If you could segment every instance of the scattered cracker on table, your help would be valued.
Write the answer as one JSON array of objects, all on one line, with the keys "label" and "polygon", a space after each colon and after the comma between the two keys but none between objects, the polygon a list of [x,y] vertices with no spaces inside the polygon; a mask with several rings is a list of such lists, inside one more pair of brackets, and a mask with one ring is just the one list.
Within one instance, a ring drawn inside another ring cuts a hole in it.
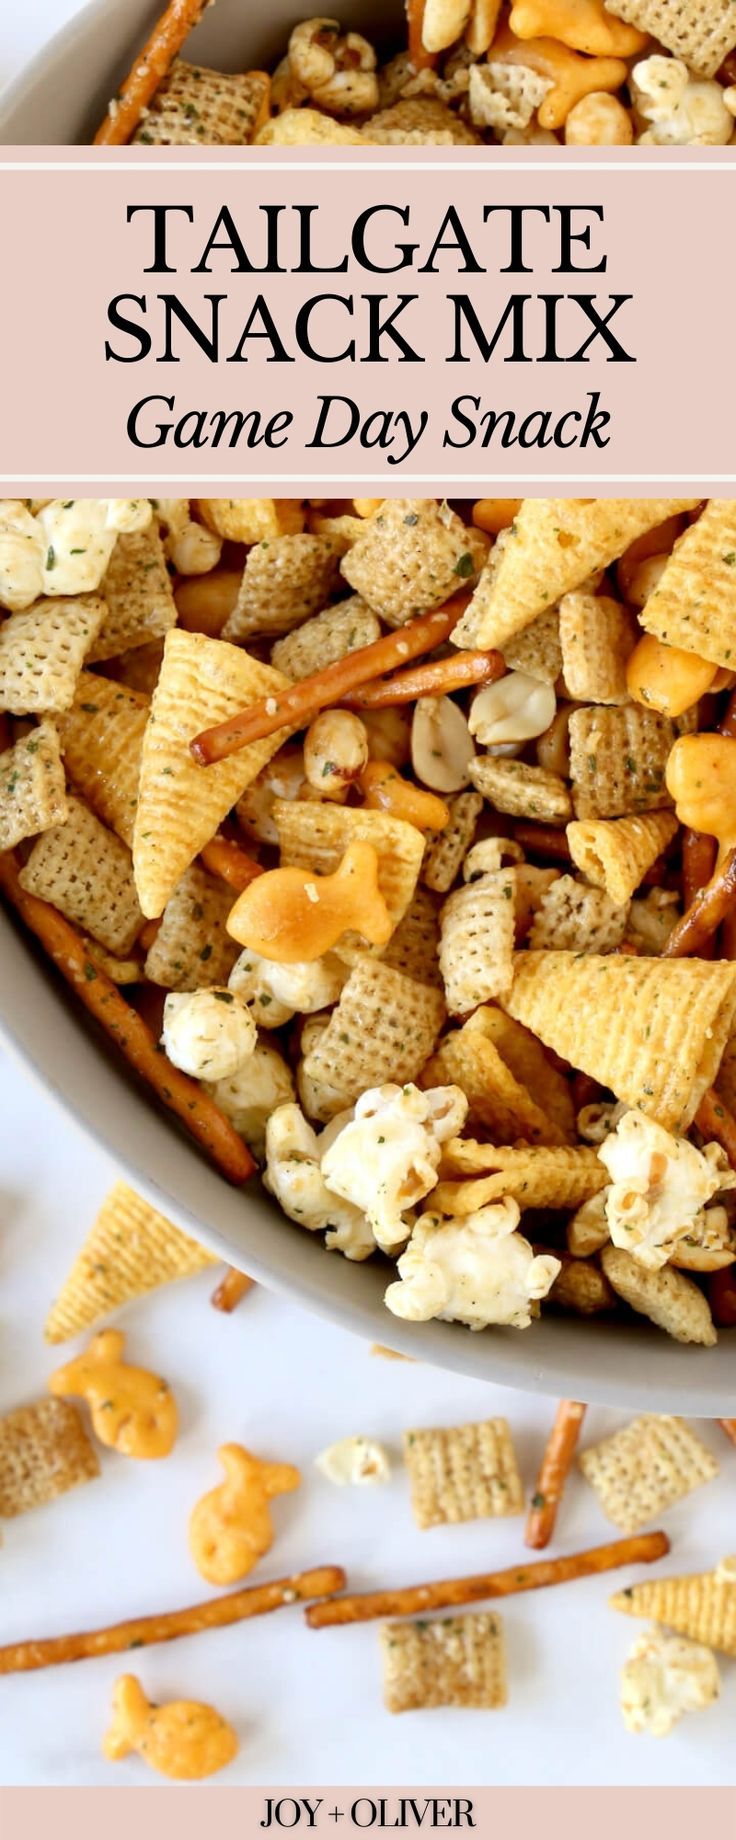
[{"label": "scattered cracker on table", "polygon": [[99,1473],[98,1459],[75,1407],[60,1398],[48,1398],[14,1410],[0,1419],[0,1517],[11,1518],[49,1502],[79,1484],[95,1478]]},{"label": "scattered cracker on table", "polygon": [[682,1418],[669,1415],[642,1414],[611,1436],[581,1452],[578,1463],[586,1479],[595,1490],[605,1516],[625,1534],[633,1534],[702,1484],[718,1476],[719,1466],[707,1448]]},{"label": "scattered cracker on table", "polygon": [[628,1615],[645,1617],[697,1642],[736,1658],[736,1583],[718,1579],[717,1572],[666,1578],[659,1577],[644,1581],[614,1594],[609,1601],[611,1607]]},{"label": "scattered cracker on table", "polygon": [[438,1525],[523,1513],[524,1494],[515,1451],[507,1419],[498,1417],[482,1422],[445,1428],[406,1431],[403,1436],[404,1456],[410,1479],[412,1507],[416,1523],[422,1530]]},{"label": "scattered cracker on table", "polygon": [[44,1332],[46,1341],[57,1344],[74,1336],[132,1300],[177,1279],[191,1275],[217,1262],[212,1254],[170,1222],[124,1182],[119,1180],[105,1197],[95,1221],[47,1317]]},{"label": "scattered cracker on table", "polygon": [[395,1713],[444,1706],[467,1708],[498,1709],[507,1703],[505,1644],[501,1618],[495,1613],[471,1613],[460,1616],[410,1622],[388,1623],[381,1628],[380,1636],[384,1670],[384,1700],[387,1710]]}]

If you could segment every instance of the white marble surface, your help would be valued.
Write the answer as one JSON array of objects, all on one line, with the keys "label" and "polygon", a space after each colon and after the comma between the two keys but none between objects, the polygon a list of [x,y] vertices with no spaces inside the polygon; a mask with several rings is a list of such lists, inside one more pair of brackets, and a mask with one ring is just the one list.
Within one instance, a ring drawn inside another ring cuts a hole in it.
[{"label": "white marble surface", "polygon": [[[313,1470],[313,1457],[331,1439],[360,1429],[376,1434],[396,1451],[403,1426],[459,1423],[502,1411],[510,1418],[526,1482],[531,1484],[551,1413],[541,1402],[423,1367],[376,1358],[365,1344],[259,1289],[227,1320],[209,1308],[207,1274],[133,1306],[126,1314],[130,1357],[155,1366],[169,1378],[181,1407],[181,1438],[168,1462],[139,1466],[105,1452],[101,1478],[43,1510],[5,1524],[0,1561],[0,1640],[52,1634],[191,1602],[208,1595],[187,1554],[186,1525],[190,1505],[217,1480],[215,1447],[230,1438],[303,1467],[304,1487],[276,1504],[277,1541],[257,1575],[274,1576],[316,1562],[342,1562],[357,1588],[437,1577],[511,1563],[521,1552],[521,1522],[487,1522],[421,1532],[414,1528],[401,1464],[386,1489],[336,1491]],[[721,1705],[685,1721],[667,1742],[627,1736],[617,1706],[617,1671],[639,1626],[607,1610],[608,1591],[629,1573],[514,1599],[503,1610],[509,1646],[510,1700],[504,1713],[436,1712],[394,1718],[383,1711],[376,1626],[309,1632],[297,1609],[136,1656],[145,1687],[158,1699],[180,1695],[214,1701],[242,1733],[241,1753],[224,1780],[251,1785],[338,1784],[732,1783],[736,1666],[724,1662]],[[43,1315],[116,1169],[0,1053],[0,1412],[39,1395],[58,1358],[42,1341]],[[147,1776],[137,1759],[113,1767],[102,1762],[99,1747],[119,1658],[0,1680],[0,1784],[140,1784]],[[665,1516],[677,1569],[698,1569],[736,1545],[736,1455],[715,1426],[702,1433],[722,1461],[722,1476]],[[600,1543],[610,1532],[591,1493],[578,1478],[565,1505],[558,1550]],[[592,1440],[619,1422],[610,1412],[589,1414],[587,1435]]]}]

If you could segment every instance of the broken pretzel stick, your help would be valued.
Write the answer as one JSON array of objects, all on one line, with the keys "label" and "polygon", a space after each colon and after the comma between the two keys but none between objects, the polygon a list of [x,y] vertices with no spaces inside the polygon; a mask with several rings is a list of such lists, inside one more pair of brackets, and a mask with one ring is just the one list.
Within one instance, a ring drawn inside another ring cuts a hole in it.
[{"label": "broken pretzel stick", "polygon": [[571,859],[571,851],[564,831],[560,831],[541,823],[523,822],[513,826],[514,839],[526,850],[569,863]]},{"label": "broken pretzel stick", "polygon": [[327,1604],[313,1605],[306,1613],[307,1623],[313,1628],[409,1615],[435,1609],[509,1596],[606,1572],[628,1564],[651,1562],[667,1554],[670,1549],[669,1539],[663,1531],[623,1539],[569,1556],[537,1561],[496,1572],[338,1598]]},{"label": "broken pretzel stick", "polygon": [[342,1567],[323,1566],[272,1582],[239,1589],[181,1610],[132,1619],[91,1631],[48,1639],[15,1642],[0,1648],[0,1675],[30,1671],[49,1666],[126,1651],[193,1635],[209,1629],[225,1627],[296,1602],[326,1597],[343,1588],[346,1581]]},{"label": "broken pretzel stick", "polygon": [[169,0],[169,4],[157,22],[108,111],[95,137],[95,145],[126,145],[134,133],[147,106],[165,77],[189,34],[198,23],[209,0]]},{"label": "broken pretzel stick", "polygon": [[736,1446],[736,1419],[732,1418],[720,1418],[717,1421],[721,1428],[732,1443]]},{"label": "broken pretzel stick", "polygon": [[319,711],[343,701],[348,694],[414,657],[433,649],[448,638],[470,598],[467,593],[458,593],[441,608],[422,615],[366,646],[358,648],[311,676],[301,680],[278,694],[265,697],[192,740],[189,748],[200,765],[210,765],[286,726],[293,731],[306,726]]},{"label": "broken pretzel stick", "polygon": [[506,663],[498,652],[460,651],[452,657],[428,662],[389,678],[378,681],[343,699],[352,709],[367,710],[396,706],[427,696],[440,696],[465,687],[490,683],[507,673]]},{"label": "broken pretzel stick", "polygon": [[704,1096],[695,1115],[695,1122],[705,1138],[717,1141],[725,1151],[732,1168],[736,1170],[736,1120],[715,1090],[709,1087]]},{"label": "broken pretzel stick", "polygon": [[587,1406],[577,1401],[562,1400],[559,1405],[538,1476],[525,1531],[525,1544],[538,1550],[548,1545],[554,1530],[558,1509],[573,1459]]},{"label": "broken pretzel stick", "polygon": [[0,855],[0,886],[87,1011],[94,1016],[141,1079],[152,1088],[163,1104],[177,1116],[231,1183],[244,1183],[257,1168],[248,1147],[210,1097],[194,1081],[171,1064],[159,1049],[155,1037],[142,1017],[125,1000],[100,967],[92,962],[84,941],[62,915],[50,905],[22,889],[14,856],[10,851]]},{"label": "broken pretzel stick", "polygon": [[726,856],[722,866],[710,880],[695,896],[690,906],[676,924],[662,951],[662,957],[674,958],[699,954],[703,946],[711,939],[736,899],[736,848],[731,848]]},{"label": "broken pretzel stick", "polygon": [[202,848],[200,855],[200,860],[205,869],[239,892],[245,888],[258,876],[264,872],[262,867],[233,841],[218,835]]},{"label": "broken pretzel stick", "polygon": [[707,1281],[708,1298],[714,1323],[719,1327],[736,1327],[736,1269],[733,1265],[710,1274]]},{"label": "broken pretzel stick", "polygon": [[408,34],[408,46],[409,60],[416,71],[433,66],[437,62],[436,55],[426,51],[423,40],[423,31],[425,0],[406,0],[406,11]]},{"label": "broken pretzel stick", "polygon": [[714,838],[685,826],[682,837],[682,892],[684,910],[688,909],[699,892],[710,880],[714,871],[717,845]]},{"label": "broken pretzel stick", "polygon": [[255,1283],[248,1275],[228,1266],[223,1277],[212,1294],[210,1301],[213,1307],[224,1313],[232,1313],[242,1298]]}]

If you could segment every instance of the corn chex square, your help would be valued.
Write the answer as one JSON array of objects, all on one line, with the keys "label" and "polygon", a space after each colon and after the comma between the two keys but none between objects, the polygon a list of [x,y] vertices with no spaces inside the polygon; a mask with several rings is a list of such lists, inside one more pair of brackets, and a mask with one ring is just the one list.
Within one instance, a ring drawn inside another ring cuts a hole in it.
[{"label": "corn chex square", "polygon": [[0,1419],[0,1517],[13,1518],[33,1508],[46,1504],[78,1484],[95,1478],[99,1472],[97,1456],[75,1408],[63,1399],[47,1398],[15,1410]]},{"label": "corn chex square", "polygon": [[604,1515],[625,1534],[632,1534],[719,1473],[718,1465],[707,1448],[682,1418],[668,1415],[643,1414],[610,1437],[582,1452],[579,1457],[579,1465],[586,1479],[596,1491]]},{"label": "corn chex square", "polygon": [[384,1702],[388,1711],[396,1713],[445,1706],[465,1708],[498,1709],[507,1703],[505,1646],[502,1622],[497,1614],[488,1612],[383,1625],[380,1636],[384,1671]]},{"label": "corn chex square", "polygon": [[421,1529],[484,1518],[513,1515],[524,1511],[524,1494],[514,1446],[506,1418],[497,1417],[486,1421],[447,1428],[406,1431],[403,1438],[404,1456],[410,1479],[412,1507],[416,1523]]}]

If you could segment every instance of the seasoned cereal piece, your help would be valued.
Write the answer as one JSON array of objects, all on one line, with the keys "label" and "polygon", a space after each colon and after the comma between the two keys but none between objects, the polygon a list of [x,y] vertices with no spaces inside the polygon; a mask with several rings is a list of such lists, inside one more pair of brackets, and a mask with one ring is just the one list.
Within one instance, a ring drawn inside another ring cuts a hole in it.
[{"label": "seasoned cereal piece", "polygon": [[605,1313],[616,1308],[616,1295],[601,1269],[592,1259],[573,1257],[555,1248],[555,1256],[560,1260],[561,1268],[548,1294],[547,1303],[556,1306],[565,1311],[584,1316]]},{"label": "seasoned cereal piece", "polygon": [[615,1593],[609,1600],[611,1607],[628,1615],[645,1617],[697,1642],[736,1658],[736,1582],[728,1563],[726,1562],[712,1572],[646,1580]]},{"label": "seasoned cereal piece", "polygon": [[716,1074],[736,1017],[736,965],[690,959],[668,960],[549,951],[516,954],[514,988],[502,1006],[573,1067],[589,1074],[630,1106],[636,1106],[671,1131],[685,1131]]},{"label": "seasoned cereal piece", "polygon": [[177,612],[158,526],[153,521],[146,530],[119,536],[100,589],[107,611],[101,627],[88,653],[88,662],[103,661],[127,651],[163,638],[168,630],[176,624]]},{"label": "seasoned cereal piece", "polygon": [[439,959],[448,1009],[451,1014],[466,1014],[491,998],[510,991],[513,978],[515,915],[515,886],[513,869],[509,867],[484,876],[459,888],[445,901],[440,918],[441,933]]},{"label": "seasoned cereal piece", "polygon": [[515,1451],[508,1423],[503,1417],[482,1422],[446,1428],[406,1431],[403,1436],[404,1457],[409,1474],[414,1519],[422,1530],[433,1526],[523,1513],[524,1494]]},{"label": "seasoned cereal piece", "polygon": [[478,145],[481,137],[440,100],[431,96],[422,96],[401,101],[374,114],[367,123],[364,132],[364,139],[373,145]]},{"label": "seasoned cereal piece", "polygon": [[[492,558],[481,576],[471,605],[453,633],[453,644],[466,644],[465,621],[476,645],[501,647],[567,593],[579,587],[591,574],[620,556],[633,540],[677,512],[691,508],[698,501],[615,499],[524,499],[496,567]],[[531,48],[525,44],[518,47],[523,60]]]},{"label": "seasoned cereal piece", "polygon": [[534,916],[528,938],[530,949],[562,949],[577,952],[607,953],[613,951],[624,937],[630,904],[617,906],[605,891],[565,875],[556,879],[545,892]]},{"label": "seasoned cereal piece", "polygon": [[111,663],[109,668],[116,681],[135,691],[150,697],[157,684],[163,659],[164,646],[162,641],[158,640],[123,653]]},{"label": "seasoned cereal piece", "polygon": [[12,1518],[51,1501],[78,1484],[95,1478],[99,1473],[98,1461],[76,1409],[63,1399],[48,1398],[12,1411],[0,1420],[0,1517]]},{"label": "seasoned cereal piece", "polygon": [[406,912],[396,928],[388,945],[381,954],[382,962],[423,984],[442,988],[442,978],[438,958],[440,934],[437,904],[426,889],[418,887]]},{"label": "seasoned cereal piece", "polygon": [[455,1617],[385,1624],[380,1632],[384,1671],[384,1702],[390,1713],[447,1706],[495,1709],[507,1703],[504,1637],[500,1617],[491,1613],[473,1613]]},{"label": "seasoned cereal piece", "polygon": [[105,616],[105,603],[99,595],[40,599],[26,611],[14,613],[0,624],[0,710],[14,714],[53,713],[67,709],[72,703],[77,680],[86,656]]},{"label": "seasoned cereal piece", "polygon": [[69,798],[65,819],[39,837],[19,875],[22,889],[46,901],[111,952],[120,956],[129,952],[141,928],[143,918],[136,895],[129,850],[77,798]]},{"label": "seasoned cereal piece", "polygon": [[325,1028],[311,1038],[301,1066],[307,1079],[325,1082],[338,1098],[334,1112],[352,1105],[364,1091],[391,1081],[402,1085],[414,1080],[428,1059],[446,1014],[441,993],[364,954],[351,972]]},{"label": "seasoned cereal piece", "polygon": [[719,1474],[718,1465],[706,1447],[682,1418],[666,1415],[643,1414],[601,1442],[582,1451],[579,1457],[579,1465],[586,1479],[595,1490],[605,1516],[625,1534],[632,1534],[655,1519],[694,1489]]},{"label": "seasoned cereal piece", "polygon": [[501,649],[504,660],[509,669],[519,670],[544,682],[555,684],[562,671],[562,651],[560,637],[558,609],[554,608],[536,617],[524,630],[507,641]]},{"label": "seasoned cereal piece", "polygon": [[365,146],[366,138],[360,129],[342,123],[316,109],[300,107],[286,109],[264,124],[255,137],[254,145],[284,145],[288,146],[327,145]]},{"label": "seasoned cereal piece", "polygon": [[303,530],[305,517],[302,501],[294,499],[250,498],[226,499],[203,499],[195,501],[197,513],[207,528],[225,540],[247,545],[256,544],[288,534],[297,534]]},{"label": "seasoned cereal piece", "polygon": [[271,655],[271,664],[293,681],[299,681],[337,661],[352,651],[373,643],[380,637],[381,627],[377,617],[357,593],[319,613],[275,643]]},{"label": "seasoned cereal piece", "polygon": [[627,903],[640,885],[644,876],[673,839],[678,828],[678,821],[671,811],[659,810],[638,815],[609,820],[598,818],[572,821],[567,827],[567,837],[573,861],[590,883],[604,890],[617,907]]},{"label": "seasoned cereal piece", "polygon": [[25,839],[39,834],[63,822],[67,814],[66,786],[57,730],[52,722],[42,719],[29,733],[20,737],[14,745],[0,753],[0,851],[10,850]]},{"label": "seasoned cereal piece", "polygon": [[736,44],[736,27],[731,0],[616,0],[607,9],[620,19],[631,23],[666,47],[674,56],[682,59],[691,70],[706,78],[713,77],[728,54]]},{"label": "seasoned cereal piece", "polygon": [[483,805],[482,794],[475,792],[462,792],[447,801],[450,813],[449,821],[445,828],[430,839],[425,850],[420,879],[429,889],[441,893],[448,892],[460,871],[464,858],[472,844],[478,819]]},{"label": "seasoned cereal piece", "polygon": [[558,1128],[561,1141],[576,1142],[575,1111],[570,1085],[564,1074],[557,1068],[536,1036],[496,1005],[487,1005],[472,1018],[473,1027],[480,1029],[488,1040],[492,1041],[516,1079],[534,1093],[537,1102]]},{"label": "seasoned cereal piece", "polygon": [[[736,501],[711,499],[699,519],[677,540],[660,579],[640,613],[641,625],[662,641],[731,669],[736,661]],[[736,43],[736,21],[732,22]],[[731,14],[731,0],[726,1]]]},{"label": "seasoned cereal piece", "polygon": [[145,961],[145,976],[152,982],[170,990],[191,990],[224,985],[238,955],[238,946],[227,933],[226,924],[232,905],[232,891],[226,885],[216,881],[195,863],[187,869],[165,907],[160,926]]},{"label": "seasoned cereal piece", "polygon": [[227,718],[253,702],[286,688],[289,680],[237,647],[201,634],[174,628],[166,637],[163,663],[152,700],[149,720],[144,737],[133,846],[136,882],[143,911],[149,919],[158,917],[184,872],[224,818],[286,738],[283,729],[204,770],[193,759],[189,743],[204,728]]},{"label": "seasoned cereal piece", "polygon": [[176,1279],[194,1274],[216,1262],[213,1255],[166,1219],[128,1185],[120,1180],[110,1189],[48,1315],[44,1331],[46,1341],[56,1344],[75,1336],[134,1299]]},{"label": "seasoned cereal piece", "polygon": [[265,539],[249,550],[236,605],[222,629],[222,639],[240,643],[255,635],[278,635],[290,632],[324,607],[336,583],[339,557],[335,545],[324,538],[307,533]]},{"label": "seasoned cereal piece", "polygon": [[[409,906],[416,887],[424,849],[424,838],[416,827],[385,812],[314,802],[276,799],[273,814],[279,837],[282,865],[311,869],[319,876],[333,874],[350,844],[357,841],[370,843],[378,856],[378,887],[395,927]],[[366,949],[358,934],[346,934],[336,948],[339,956],[354,958],[357,949],[362,954]]]},{"label": "seasoned cereal piece", "polygon": [[[453,1138],[444,1150],[443,1167],[465,1168],[466,1179],[440,1181],[432,1195],[432,1206],[443,1213],[464,1217],[492,1203],[512,1197],[522,1210],[533,1208],[575,1208],[602,1188],[608,1179],[595,1152],[586,1146],[522,1145],[515,1147],[499,1147]],[[481,1175],[470,1173],[481,1168],[489,1173]]]},{"label": "seasoned cereal piece", "polygon": [[601,1263],[605,1274],[617,1295],[635,1311],[645,1316],[679,1342],[715,1346],[717,1336],[708,1302],[702,1290],[681,1271],[669,1265],[655,1271],[646,1268],[628,1252],[609,1244],[601,1250]]},{"label": "seasoned cereal piece", "polygon": [[665,781],[667,761],[676,736],[673,724],[659,713],[631,705],[620,708],[597,706],[574,709],[569,721],[570,768],[575,816],[579,818],[612,818],[637,812],[659,809],[671,804]]},{"label": "seasoned cereal piece", "polygon": [[484,1127],[494,1138],[511,1143],[522,1138],[534,1143],[558,1143],[563,1140],[563,1132],[508,1064],[487,1029],[487,1008],[480,1008],[464,1025],[445,1036],[423,1070],[419,1083],[425,1087],[456,1083],[468,1098],[470,1124]]},{"label": "seasoned cereal piece", "polygon": [[608,705],[626,704],[630,701],[626,680],[626,663],[637,641],[636,621],[630,611],[609,597],[580,590],[563,596],[559,606],[559,627],[563,674],[568,692],[572,700]]},{"label": "seasoned cereal piece", "polygon": [[150,698],[100,674],[83,671],[78,681],[72,707],[57,719],[66,772],[74,787],[104,823],[117,834],[128,847],[132,847],[143,741],[150,710]]},{"label": "seasoned cereal piece", "polygon": [[160,84],[132,137],[132,143],[158,146],[243,145],[251,142],[267,111],[269,78],[262,72],[226,73],[193,65],[177,57]]},{"label": "seasoned cereal piece", "polygon": [[609,1241],[610,1233],[606,1212],[606,1190],[601,1190],[598,1194],[583,1202],[567,1222],[566,1231],[567,1250],[573,1258],[587,1261]]},{"label": "seasoned cereal piece", "polygon": [[388,499],[367,522],[363,533],[342,561],[342,574],[352,587],[392,627],[400,626],[417,614],[442,604],[467,580],[475,575],[474,542],[479,533],[468,529],[454,513],[431,499]]},{"label": "seasoned cereal piece", "polygon": [[542,76],[528,66],[489,62],[472,65],[469,72],[468,104],[471,121],[480,129],[488,128],[500,138],[510,129],[522,130],[527,127],[537,109],[552,86],[552,80]]},{"label": "seasoned cereal piece", "polygon": [[559,775],[521,761],[487,754],[477,756],[470,762],[469,769],[472,782],[496,810],[515,816],[555,824],[563,823],[572,816],[570,795],[566,785]]}]

